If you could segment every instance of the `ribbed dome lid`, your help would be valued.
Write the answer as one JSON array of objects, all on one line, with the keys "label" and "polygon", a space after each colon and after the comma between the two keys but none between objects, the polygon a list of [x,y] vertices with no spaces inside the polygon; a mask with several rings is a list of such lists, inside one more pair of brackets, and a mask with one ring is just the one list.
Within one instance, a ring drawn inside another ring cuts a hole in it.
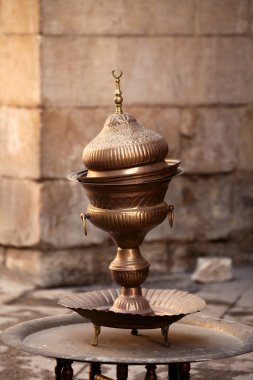
[{"label": "ribbed dome lid", "polygon": [[150,130],[143,127],[134,117],[127,113],[114,113],[108,117],[102,130],[85,148],[83,152],[83,161],[85,166],[91,170],[111,170],[155,163],[164,160],[168,152],[168,146],[164,138],[158,134]]},{"label": "ribbed dome lid", "polygon": [[103,128],[99,134],[84,148],[82,157],[84,165],[90,170],[107,170],[122,169],[137,166],[146,165],[163,161],[168,152],[168,146],[164,138],[157,133],[143,127],[134,117],[127,113],[123,113],[121,106],[123,101],[121,94],[119,79],[123,73],[116,77],[113,71],[116,82],[116,88],[114,100],[116,105],[116,111],[108,117]]}]

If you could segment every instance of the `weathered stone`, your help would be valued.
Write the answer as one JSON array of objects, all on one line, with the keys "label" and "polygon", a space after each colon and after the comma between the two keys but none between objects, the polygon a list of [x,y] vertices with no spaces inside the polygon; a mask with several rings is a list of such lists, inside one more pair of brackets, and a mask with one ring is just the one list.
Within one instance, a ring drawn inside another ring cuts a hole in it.
[{"label": "weathered stone", "polygon": [[[229,172],[235,169],[238,164],[239,132],[241,125],[241,109],[222,108],[218,108],[204,109],[202,108],[193,110],[191,120],[192,125],[184,126],[183,137],[181,147],[180,157],[184,168],[187,173],[199,173],[204,174]],[[192,132],[194,129],[194,134],[192,137]]]},{"label": "weathered stone", "polygon": [[0,175],[3,175],[16,178],[21,177],[38,178],[40,175],[40,162],[41,158],[40,153],[40,147],[41,125],[40,114],[39,110],[1,107],[0,110],[0,144],[1,148],[0,153]]},{"label": "weathered stone", "polygon": [[6,268],[21,275],[26,277],[30,282],[37,286],[43,287],[47,287],[65,285],[71,286],[84,285],[96,282],[97,283],[110,280],[110,272],[107,265],[103,261],[104,257],[108,259],[108,254],[112,260],[111,247],[89,247],[91,248],[75,249],[70,250],[48,251],[31,250],[25,249],[21,250],[12,248],[8,249],[6,255]]},{"label": "weathered stone", "polygon": [[174,243],[174,248],[172,245],[173,254],[171,254],[171,256],[170,260],[171,264],[169,268],[168,268],[170,273],[180,273],[185,272],[190,269],[189,268],[190,266],[188,262],[188,250],[186,246],[187,245],[175,245]]},{"label": "weathered stone", "polygon": [[23,250],[12,248],[8,248],[6,251],[6,256],[5,267],[9,270],[21,275],[26,276],[34,283],[40,275],[40,269],[41,271],[40,264],[41,264],[40,259],[41,259],[39,251],[35,251],[26,249],[21,249]]},{"label": "weathered stone", "polygon": [[225,258],[210,257],[206,258],[198,258],[196,270],[192,275],[192,280],[203,283],[216,282],[222,282],[227,281],[232,279],[232,262],[231,258]]},{"label": "weathered stone", "polygon": [[179,128],[180,134],[184,137],[188,138],[192,138],[195,134],[196,130],[197,119],[198,113],[196,109],[194,108],[190,109],[188,109],[182,110],[180,119]]},{"label": "weathered stone", "polygon": [[2,0],[0,6],[0,33],[13,34],[15,33],[20,34],[33,34],[38,33],[39,29],[39,0]]},{"label": "weathered stone", "polygon": [[39,61],[39,48],[40,40],[35,36],[29,36],[25,35],[21,36],[2,36],[0,38],[0,104],[4,105],[25,106],[37,106],[40,101],[40,84]]},{"label": "weathered stone", "polygon": [[[42,156],[42,160],[41,164],[42,170],[42,176],[48,178],[61,178],[73,171],[83,167],[82,159],[81,158],[83,149],[101,130],[109,113],[114,113],[114,106],[104,108],[76,110],[78,109],[66,110],[47,110],[43,111],[42,148],[41,146]],[[170,147],[169,156],[174,157],[178,156],[179,144],[178,125],[180,116],[180,112],[176,109],[160,107],[137,107],[139,108],[125,106],[126,111],[132,114],[147,128],[154,130],[163,135],[168,142]]]},{"label": "weathered stone", "polygon": [[90,0],[83,1],[79,0],[42,0],[42,26],[44,34],[55,34],[59,35],[66,34],[88,35],[86,34],[103,35],[123,35],[127,34],[134,35],[140,35],[189,34],[193,32],[194,9],[194,4],[193,0],[182,0],[179,2],[176,0],[160,0],[158,5],[157,0],[140,0],[133,2],[130,0],[119,0],[112,6],[108,6],[108,1],[104,0],[97,2]]},{"label": "weathered stone", "polygon": [[167,248],[169,264],[168,265],[168,273],[194,272],[196,266],[198,257],[216,257],[218,258],[226,256],[231,258],[235,266],[240,266],[244,263],[252,264],[253,260],[252,249],[253,235],[245,234],[241,233],[231,237],[229,239],[221,241],[197,241],[189,242],[191,241],[168,242],[168,246]]},{"label": "weathered stone", "polygon": [[86,246],[93,244],[101,244],[110,239],[108,234],[95,227],[88,221],[88,236],[84,236],[82,222],[80,216],[81,212],[86,211],[87,203],[87,199],[81,185],[77,183],[72,183],[66,180],[64,181],[49,181],[42,183],[41,202],[42,206],[40,212],[41,234],[41,242],[54,247],[59,248]]},{"label": "weathered stone", "polygon": [[103,126],[109,111],[114,112],[113,108],[110,110],[106,108],[99,108],[97,109],[85,109],[79,110],[75,109],[69,110],[65,109],[61,110],[45,110],[43,113],[42,150],[42,176],[49,178],[62,178],[74,171],[83,167],[82,158],[82,152],[84,147],[99,133]]},{"label": "weathered stone", "polygon": [[18,180],[2,178],[0,182],[0,223],[1,227],[0,232],[0,244],[14,246],[30,246],[38,243],[40,238],[40,196],[41,184],[26,180]]},{"label": "weathered stone", "polygon": [[168,273],[168,260],[167,247],[166,242],[152,242],[148,243],[144,242],[141,247],[141,252],[144,258],[149,261],[150,265],[150,276],[155,273]]},{"label": "weathered stone", "polygon": [[[243,37],[237,38],[177,38],[165,37],[160,39],[139,37],[134,38],[126,37],[119,38],[87,37],[45,37],[42,42],[42,56],[43,68],[42,95],[43,103],[47,106],[89,106],[112,105],[112,79],[109,74],[113,66],[121,67],[125,74],[122,84],[122,89],[124,93],[125,104],[176,105],[216,104],[220,103],[239,104],[253,101],[253,87],[252,40]],[[145,61],[145,70],[142,69]]]},{"label": "weathered stone", "polygon": [[234,215],[233,220],[233,232],[240,232],[245,231],[246,234],[252,233],[253,229],[253,173],[246,172],[242,172],[237,174],[234,178],[233,193],[233,197],[230,202],[233,208]]},{"label": "weathered stone", "polygon": [[197,0],[196,5],[196,33],[201,34],[242,34],[246,32],[248,27],[249,19],[248,3],[247,0],[211,0],[205,1],[201,0]]},{"label": "weathered stone", "polygon": [[245,112],[244,116],[241,123],[239,143],[240,145],[239,150],[240,148],[240,155],[239,168],[245,170],[253,170],[253,151],[252,147],[253,135],[253,108],[248,108]]},{"label": "weathered stone", "polygon": [[234,211],[231,202],[233,191],[233,176],[199,177],[192,177],[182,176],[174,179],[169,186],[166,197],[167,203],[175,205],[174,216],[174,225],[171,230],[167,219],[159,226],[149,232],[146,239],[148,241],[161,240],[175,241],[185,240],[196,241],[219,239],[226,238],[232,230],[233,222],[233,218],[240,218]]}]

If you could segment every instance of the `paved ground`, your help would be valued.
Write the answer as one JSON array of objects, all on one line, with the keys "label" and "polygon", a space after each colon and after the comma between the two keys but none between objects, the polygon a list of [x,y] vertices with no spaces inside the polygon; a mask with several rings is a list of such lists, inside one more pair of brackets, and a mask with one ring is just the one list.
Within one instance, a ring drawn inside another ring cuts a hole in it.
[{"label": "paved ground", "polygon": [[[253,326],[253,267],[235,269],[233,281],[217,284],[200,285],[192,282],[189,275],[181,275],[165,276],[157,278],[151,278],[146,286],[160,288],[174,288],[186,290],[196,293],[205,299],[208,305],[204,314],[235,320]],[[60,288],[48,290],[36,290],[25,284],[2,275],[0,281],[0,331],[19,322],[41,317],[66,313],[66,310],[57,305],[57,300],[63,293],[92,290],[90,288]],[[31,355],[11,349],[0,343],[0,379],[11,380],[47,380],[54,379],[53,373],[54,361]],[[226,380],[253,380],[253,352],[233,358],[193,364],[190,377],[194,380],[215,380],[219,379]],[[88,366],[74,363],[75,379],[82,380],[88,378]],[[129,379],[137,380],[145,378],[143,367],[130,367]],[[157,371],[158,379],[162,380],[166,378],[167,368],[161,365]],[[115,378],[115,369],[104,365],[103,374]]]}]

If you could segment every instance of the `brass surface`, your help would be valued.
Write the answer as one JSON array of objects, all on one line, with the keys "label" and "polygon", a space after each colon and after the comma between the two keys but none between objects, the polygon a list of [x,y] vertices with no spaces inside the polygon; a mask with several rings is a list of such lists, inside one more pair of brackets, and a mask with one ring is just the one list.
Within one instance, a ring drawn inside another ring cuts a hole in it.
[{"label": "brass surface", "polygon": [[90,202],[86,210],[81,215],[85,235],[87,235],[87,220],[97,227],[109,233],[118,248],[116,257],[110,265],[113,280],[122,286],[122,290],[111,306],[111,310],[123,314],[139,314],[148,315],[152,314],[153,310],[148,301],[142,293],[141,286],[149,274],[149,264],[142,256],[139,248],[148,232],[161,223],[168,217],[170,228],[173,224],[174,212],[174,206],[168,205],[164,200],[170,181],[178,175],[182,174],[179,160],[166,158],[168,151],[168,144],[162,136],[155,132],[145,128],[131,115],[122,111],[122,105],[123,99],[120,87],[120,79],[123,72],[116,73],[114,69],[112,74],[115,79],[116,87],[114,98],[116,106],[115,113],[108,117],[101,132],[84,148],[82,158],[86,168],[71,174],[68,178],[82,184]]},{"label": "brass surface", "polygon": [[101,327],[95,324],[93,324],[94,330],[94,336],[92,342],[91,340],[91,344],[94,346],[97,346],[98,342],[98,337],[101,332]]},{"label": "brass surface", "polygon": [[121,90],[120,89],[120,79],[123,73],[123,71],[119,71],[121,72],[117,75],[115,73],[115,69],[114,71],[113,69],[112,74],[115,79],[115,83],[116,87],[114,95],[114,100],[116,107],[115,113],[119,113],[121,114],[123,113],[122,108],[123,99]]},{"label": "brass surface", "polygon": [[173,205],[169,205],[169,209],[168,214],[169,224],[171,228],[173,227],[174,219],[174,207]]},{"label": "brass surface", "polygon": [[[136,287],[136,286],[132,281],[132,276],[130,276],[128,288],[123,287],[121,290],[121,294],[116,298],[113,304],[110,308],[110,311],[117,313],[124,313],[126,314],[131,313],[132,315],[136,314],[140,315],[153,315],[154,311],[150,305],[148,300],[142,295],[142,290],[140,286]],[[132,273],[130,272],[116,272],[119,273]],[[143,282],[140,281],[139,284]],[[116,281],[117,283],[117,278]]]},{"label": "brass surface", "polygon": [[105,178],[107,182],[109,178],[113,178],[114,180],[119,179],[117,180],[123,179],[122,177],[123,175],[125,179],[127,175],[129,180],[137,177],[141,175],[143,179],[144,175],[151,177],[151,175],[158,174],[164,176],[164,174],[167,176],[175,174],[178,167],[181,161],[177,160],[165,159],[164,161],[148,165],[141,166],[137,167],[133,167],[124,169],[103,171],[95,171],[89,170],[87,174],[87,178],[98,178],[100,182],[102,178]]},{"label": "brass surface", "polygon": [[144,238],[148,232],[163,221],[168,214],[168,205],[164,202],[157,205],[150,207],[135,208],[110,210],[98,208],[91,205],[87,206],[87,212],[89,215],[89,219],[92,224],[109,233],[118,247],[125,248],[138,247],[143,242]]},{"label": "brass surface", "polygon": [[131,115],[127,113],[114,113],[108,117],[103,128],[99,134],[84,148],[82,157],[85,167],[90,170],[97,171],[107,171],[131,168],[160,162],[164,160],[168,152],[168,146],[164,138],[156,132],[146,129]]},{"label": "brass surface", "polygon": [[141,254],[140,250],[137,246],[137,248],[124,248],[126,249],[118,248],[117,250],[117,254],[115,258],[112,262],[109,267],[110,270],[121,271],[134,271],[149,268],[149,264],[147,260],[145,260]]},{"label": "brass surface", "polygon": [[163,179],[156,181],[133,184],[112,183],[108,184],[104,183],[99,184],[95,183],[82,183],[83,186],[91,205],[97,208],[113,210],[130,209],[134,209],[137,207],[151,207],[163,202],[167,190],[172,177],[167,178],[169,179]]},{"label": "brass surface", "polygon": [[[173,290],[155,289],[141,289],[142,294],[139,289],[123,289],[123,291],[120,289],[109,289],[84,293],[63,296],[57,303],[76,312],[85,318],[87,318],[97,325],[111,327],[131,329],[149,329],[160,328],[164,326],[168,326],[188,314],[203,310],[206,305],[203,299],[190,293],[174,289]],[[119,297],[125,296],[127,298],[132,296],[133,300],[139,296],[140,294],[147,300],[153,313],[144,315],[135,310],[135,314],[131,310],[123,312],[122,310],[116,312],[111,309]]]},{"label": "brass surface", "polygon": [[81,213],[80,216],[83,223],[84,233],[86,237],[88,233],[87,228],[87,219],[90,219],[90,215],[86,213]]},{"label": "brass surface", "polygon": [[113,379],[108,377],[101,374],[95,374],[94,379],[95,380],[113,380]]}]

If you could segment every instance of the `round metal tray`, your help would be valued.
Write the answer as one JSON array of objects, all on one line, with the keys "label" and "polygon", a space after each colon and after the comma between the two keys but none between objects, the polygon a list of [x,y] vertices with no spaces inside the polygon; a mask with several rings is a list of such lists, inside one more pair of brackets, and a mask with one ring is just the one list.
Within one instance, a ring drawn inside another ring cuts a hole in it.
[{"label": "round metal tray", "polygon": [[253,328],[248,326],[230,321],[202,316],[188,316],[171,326],[171,347],[167,348],[161,342],[159,330],[152,330],[147,333],[143,331],[137,336],[131,335],[128,330],[104,328],[101,337],[99,346],[95,347],[89,344],[92,333],[92,325],[76,314],[72,314],[44,318],[22,323],[6,330],[1,337],[3,342],[7,345],[30,353],[53,358],[68,359],[76,361],[88,362],[142,364],[152,363],[157,364],[166,364],[176,362],[191,362],[223,358],[239,355],[253,350]]}]

